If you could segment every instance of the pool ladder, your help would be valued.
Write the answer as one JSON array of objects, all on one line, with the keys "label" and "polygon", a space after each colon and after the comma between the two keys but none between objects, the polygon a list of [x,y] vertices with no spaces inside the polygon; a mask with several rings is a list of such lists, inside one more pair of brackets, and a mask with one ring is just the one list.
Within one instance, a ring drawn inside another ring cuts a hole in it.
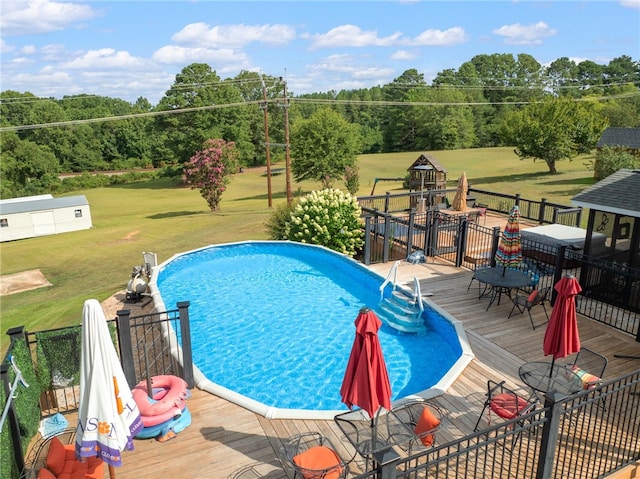
[{"label": "pool ladder", "polygon": [[[419,280],[414,276],[414,287],[412,291],[397,287],[397,271],[401,261],[396,261],[389,272],[387,277],[380,287],[380,301],[378,307],[382,320],[389,326],[403,333],[416,334],[425,334],[427,330],[423,316],[424,307],[422,297]],[[384,295],[385,288],[390,284],[392,285],[391,295],[386,297]]]}]

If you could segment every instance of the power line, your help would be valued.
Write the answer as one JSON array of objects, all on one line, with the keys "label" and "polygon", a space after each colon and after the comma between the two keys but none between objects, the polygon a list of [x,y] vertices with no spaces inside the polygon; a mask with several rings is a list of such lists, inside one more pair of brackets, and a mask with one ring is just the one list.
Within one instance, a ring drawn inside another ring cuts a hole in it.
[{"label": "power line", "polygon": [[[262,106],[264,99],[248,101],[179,109],[137,113],[106,117],[74,120],[37,124],[0,127],[0,132],[15,131],[22,131],[53,127],[67,126],[112,121],[176,114],[253,105]],[[336,105],[349,105],[373,107],[389,107],[394,106],[403,107],[470,106],[525,105],[537,102],[530,101],[482,102],[424,102],[352,100],[305,98],[286,98],[286,107],[291,103],[321,104]],[[627,98],[640,95],[640,91],[612,95],[572,99],[577,102],[604,101]],[[268,99],[266,103],[271,103],[281,107],[285,107],[282,103],[282,98]]]}]

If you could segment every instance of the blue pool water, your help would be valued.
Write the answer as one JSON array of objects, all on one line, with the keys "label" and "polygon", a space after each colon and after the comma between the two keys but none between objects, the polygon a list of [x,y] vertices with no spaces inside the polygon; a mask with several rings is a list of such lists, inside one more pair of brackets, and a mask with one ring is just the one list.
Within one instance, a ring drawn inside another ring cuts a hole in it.
[{"label": "blue pool water", "polygon": [[[248,242],[213,246],[177,256],[160,267],[156,283],[165,305],[172,307],[179,301],[189,301],[194,364],[210,381],[270,407],[307,410],[345,410],[339,392],[355,333],[354,322],[361,307],[366,306],[376,310],[380,297],[379,288],[384,279],[355,261],[323,248],[288,242]],[[394,400],[426,390],[442,378],[461,355],[462,351],[455,329],[449,321],[428,307],[424,310],[429,332],[421,336],[399,334],[384,324],[378,335],[388,368]]]}]

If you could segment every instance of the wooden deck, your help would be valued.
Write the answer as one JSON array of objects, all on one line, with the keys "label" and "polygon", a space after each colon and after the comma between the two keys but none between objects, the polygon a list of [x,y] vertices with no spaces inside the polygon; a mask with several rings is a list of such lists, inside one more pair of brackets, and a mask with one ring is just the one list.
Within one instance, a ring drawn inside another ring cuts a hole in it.
[{"label": "wooden deck", "polygon": [[[264,477],[271,479],[285,478],[278,456],[282,439],[302,431],[318,431],[329,437],[346,458],[352,453],[333,421],[293,420],[270,420],[195,388],[188,404],[193,423],[173,440],[163,443],[152,440],[135,440],[135,450],[123,454],[123,466],[114,470],[119,479],[191,478]],[[433,293],[430,299],[463,322],[471,347],[476,357],[446,393],[437,400],[446,412],[446,426],[437,441],[444,441],[471,433],[483,402],[487,379],[507,379],[512,387],[523,388],[516,374],[519,365],[530,360],[543,359],[542,344],[546,320],[542,308],[535,308],[534,321],[542,326],[533,331],[526,313],[507,319],[512,304],[505,300],[485,311],[487,299],[479,299],[476,283],[467,290],[473,272],[447,265],[430,263],[419,265],[403,264],[400,268],[400,282],[408,282],[415,276],[421,279],[422,290]],[[611,378],[640,369],[640,360],[615,358],[613,354],[640,355],[640,345],[632,337],[584,317],[578,317],[582,344],[606,355],[609,360],[606,377]],[[390,263],[371,268],[386,276]],[[259,474],[239,474],[243,469],[252,465]],[[76,424],[70,416],[70,424]]]}]

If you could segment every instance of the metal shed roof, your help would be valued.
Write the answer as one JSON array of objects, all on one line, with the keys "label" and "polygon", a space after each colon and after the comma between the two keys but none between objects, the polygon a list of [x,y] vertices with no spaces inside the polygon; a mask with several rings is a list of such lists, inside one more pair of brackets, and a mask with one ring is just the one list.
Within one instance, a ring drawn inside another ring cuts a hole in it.
[{"label": "metal shed roof", "polygon": [[640,170],[636,169],[622,169],[586,189],[571,199],[573,205],[594,210],[640,218],[640,174]]},{"label": "metal shed roof", "polygon": [[0,215],[4,215],[21,213],[48,210],[73,207],[85,206],[89,204],[85,196],[83,194],[74,196],[54,198],[36,199],[31,199],[20,202],[16,202],[0,203]]}]

